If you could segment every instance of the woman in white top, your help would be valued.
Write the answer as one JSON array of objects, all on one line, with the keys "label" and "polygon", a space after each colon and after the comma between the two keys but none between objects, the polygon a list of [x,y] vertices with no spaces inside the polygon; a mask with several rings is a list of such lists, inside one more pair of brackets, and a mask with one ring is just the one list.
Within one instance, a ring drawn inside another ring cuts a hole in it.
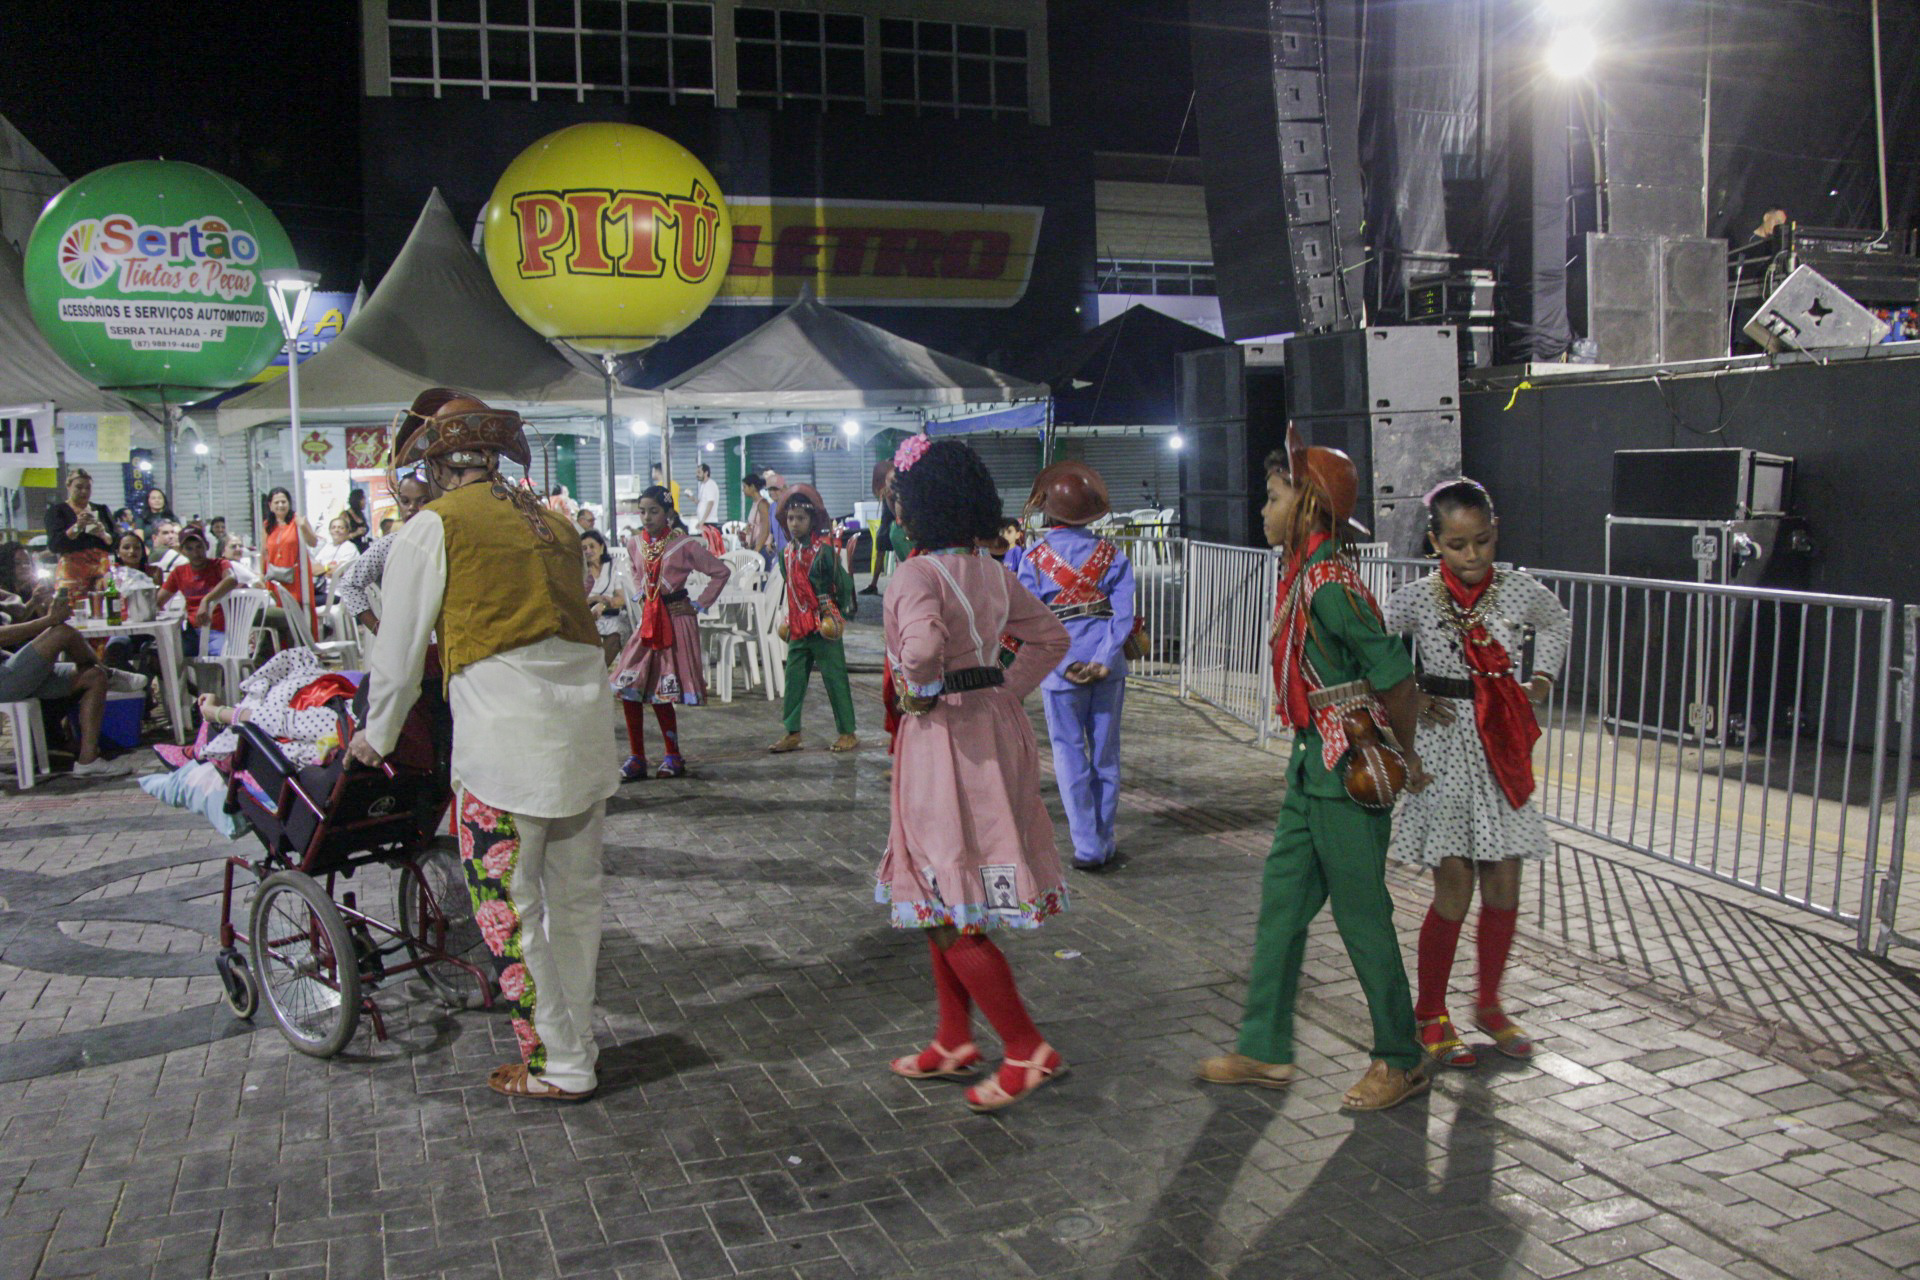
[{"label": "woman in white top", "polygon": [[624,584],[603,535],[596,530],[586,530],[580,538],[589,609],[592,613],[603,651],[609,664],[619,655],[631,633],[631,624],[627,616]]},{"label": "woman in white top", "polygon": [[326,595],[331,596],[331,585],[337,573],[355,560],[360,553],[359,548],[351,541],[352,525],[345,514],[333,518],[329,526],[331,543],[312,554],[313,573],[326,582]]}]

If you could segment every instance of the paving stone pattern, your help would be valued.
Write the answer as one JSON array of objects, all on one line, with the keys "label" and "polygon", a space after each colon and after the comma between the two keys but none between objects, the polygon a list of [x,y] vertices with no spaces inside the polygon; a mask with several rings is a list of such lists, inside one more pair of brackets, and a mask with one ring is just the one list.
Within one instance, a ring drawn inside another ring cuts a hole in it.
[{"label": "paving stone pattern", "polygon": [[[1605,1277],[1609,1280],[1920,1277],[1920,1091],[1910,1071],[1920,1009],[1913,975],[1859,958],[1828,932],[1761,915],[1669,868],[1570,845],[1531,876],[1510,991],[1543,1051],[1531,1067],[1498,1060],[1441,1079],[1429,1097],[1375,1117],[1342,1115],[1338,1097],[1365,1065],[1365,1009],[1328,920],[1312,935],[1300,1021],[1302,1079],[1283,1094],[1208,1091],[1190,1081],[1195,1059],[1234,1043],[1260,872],[1278,800],[1278,762],[1215,715],[1146,690],[1129,699],[1123,870],[1074,883],[1074,908],[1056,924],[1005,944],[1038,1021],[1075,1067],[1072,1076],[999,1118],[967,1114],[954,1085],[893,1080],[883,1063],[930,1037],[932,996],[919,937],[890,930],[870,894],[886,823],[887,783],[874,680],[856,678],[867,748],[833,757],[823,697],[809,705],[809,751],[772,758],[777,712],[757,696],[682,716],[695,777],[626,786],[608,820],[608,925],[600,973],[602,1092],[577,1109],[504,1102],[485,1089],[485,1071],[512,1056],[512,1034],[498,1015],[445,1012],[406,986],[381,993],[393,1039],[360,1038],[330,1063],[295,1055],[265,1018],[252,1030],[221,1012],[207,960],[225,843],[128,788],[54,782],[0,804],[0,1277],[602,1278],[825,1277]],[[1392,881],[1409,945],[1425,901],[1419,880]],[[1470,928],[1455,982],[1463,1006],[1473,981]]]}]

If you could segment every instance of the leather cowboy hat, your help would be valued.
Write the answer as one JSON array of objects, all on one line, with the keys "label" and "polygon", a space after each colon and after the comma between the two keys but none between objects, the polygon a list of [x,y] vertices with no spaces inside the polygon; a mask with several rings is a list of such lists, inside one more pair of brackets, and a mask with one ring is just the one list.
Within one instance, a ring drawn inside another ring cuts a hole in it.
[{"label": "leather cowboy hat", "polygon": [[1037,476],[1025,508],[1028,513],[1039,509],[1050,523],[1077,526],[1090,524],[1109,513],[1111,505],[1107,489],[1098,471],[1080,460],[1065,460],[1048,466]]},{"label": "leather cowboy hat", "polygon": [[1370,536],[1367,527],[1354,519],[1358,493],[1357,469],[1349,455],[1338,449],[1307,445],[1296,424],[1289,423],[1287,440],[1290,480],[1296,486],[1313,492],[1325,506],[1336,529],[1343,523],[1362,536]]},{"label": "leather cowboy hat", "polygon": [[[439,459],[466,461],[485,453],[499,453],[525,467],[530,465],[531,456],[521,416],[516,412],[494,409],[473,395],[444,388],[435,388],[423,393],[396,426],[395,467]],[[420,419],[408,430],[409,419]]]},{"label": "leather cowboy hat", "polygon": [[789,505],[797,499],[806,501],[816,512],[815,532],[823,532],[828,528],[829,518],[827,507],[817,490],[809,484],[799,483],[791,486],[781,501],[775,513],[775,518],[784,523]]}]

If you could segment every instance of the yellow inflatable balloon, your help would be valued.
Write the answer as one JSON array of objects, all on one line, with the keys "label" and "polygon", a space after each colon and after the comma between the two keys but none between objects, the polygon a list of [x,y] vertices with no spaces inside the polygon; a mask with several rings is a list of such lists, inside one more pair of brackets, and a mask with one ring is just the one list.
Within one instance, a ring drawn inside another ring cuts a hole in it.
[{"label": "yellow inflatable balloon", "polygon": [[499,179],[484,215],[483,246],[491,276],[511,308],[535,331],[587,351],[620,352],[646,348],[686,328],[709,306],[727,272],[733,239],[730,216],[713,175],[690,151],[655,131],[621,122],[572,125],[537,141],[513,161]]}]

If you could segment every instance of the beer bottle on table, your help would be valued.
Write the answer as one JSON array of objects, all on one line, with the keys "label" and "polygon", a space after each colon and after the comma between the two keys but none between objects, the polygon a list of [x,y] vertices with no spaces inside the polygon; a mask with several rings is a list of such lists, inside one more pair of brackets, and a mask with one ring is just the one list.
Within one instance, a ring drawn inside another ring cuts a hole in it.
[{"label": "beer bottle on table", "polygon": [[110,572],[107,576],[104,594],[104,620],[111,625],[118,625],[123,619],[123,612],[121,592],[118,587],[116,576]]}]

